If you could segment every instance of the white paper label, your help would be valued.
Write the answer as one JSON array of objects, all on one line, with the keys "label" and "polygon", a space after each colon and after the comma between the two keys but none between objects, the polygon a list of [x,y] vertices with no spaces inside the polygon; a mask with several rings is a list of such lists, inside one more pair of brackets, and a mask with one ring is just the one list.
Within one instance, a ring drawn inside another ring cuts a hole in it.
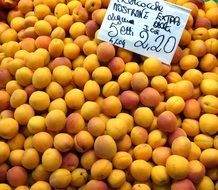
[{"label": "white paper label", "polygon": [[189,16],[190,10],[175,5],[164,1],[144,0],[111,0],[109,6],[102,24],[100,30],[98,37],[100,40],[109,42],[115,45],[139,54],[149,57],[155,57],[162,61],[163,63],[170,64],[181,37]]}]

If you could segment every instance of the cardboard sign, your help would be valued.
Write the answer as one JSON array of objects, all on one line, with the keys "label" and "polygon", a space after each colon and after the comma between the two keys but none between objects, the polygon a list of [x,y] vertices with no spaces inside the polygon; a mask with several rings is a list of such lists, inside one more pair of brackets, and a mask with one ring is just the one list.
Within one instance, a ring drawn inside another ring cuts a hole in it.
[{"label": "cardboard sign", "polygon": [[155,57],[162,61],[163,63],[170,64],[174,54],[177,47],[186,24],[191,10],[163,1],[145,0],[111,0],[109,6],[102,24],[100,30],[98,37],[100,40],[109,42],[115,45],[139,54],[149,57]]}]

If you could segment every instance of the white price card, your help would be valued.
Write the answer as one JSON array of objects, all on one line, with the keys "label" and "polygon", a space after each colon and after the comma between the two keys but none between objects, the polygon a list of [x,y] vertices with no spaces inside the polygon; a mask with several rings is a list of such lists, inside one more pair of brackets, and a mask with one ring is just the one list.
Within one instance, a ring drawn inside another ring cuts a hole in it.
[{"label": "white price card", "polygon": [[109,42],[117,46],[148,57],[155,57],[162,61],[163,63],[170,64],[188,19],[191,10],[160,0],[111,0],[99,32],[98,38],[103,41]]}]

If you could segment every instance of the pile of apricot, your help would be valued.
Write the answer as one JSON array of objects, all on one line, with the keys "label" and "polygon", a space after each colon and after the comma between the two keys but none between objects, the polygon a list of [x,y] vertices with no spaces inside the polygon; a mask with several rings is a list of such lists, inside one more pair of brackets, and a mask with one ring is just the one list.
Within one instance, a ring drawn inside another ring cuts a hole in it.
[{"label": "pile of apricot", "polygon": [[0,22],[0,190],[112,190],[218,190],[218,34],[218,5],[215,1],[191,0],[167,0],[173,3],[191,9],[191,13],[170,67],[155,58],[149,58],[141,56],[98,39],[98,33],[110,0],[20,0],[16,8],[8,12],[5,22]]}]

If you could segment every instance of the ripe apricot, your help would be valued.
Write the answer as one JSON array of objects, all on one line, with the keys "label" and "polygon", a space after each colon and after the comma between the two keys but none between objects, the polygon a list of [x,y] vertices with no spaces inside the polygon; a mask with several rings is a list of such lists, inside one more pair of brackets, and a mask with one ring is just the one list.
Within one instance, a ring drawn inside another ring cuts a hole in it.
[{"label": "ripe apricot", "polygon": [[71,173],[66,169],[60,168],[62,169],[58,169],[52,172],[49,178],[49,184],[54,188],[65,188],[70,184],[71,180]]},{"label": "ripe apricot", "polygon": [[173,155],[169,156],[166,162],[166,167],[168,175],[172,178],[178,180],[186,178],[188,174],[189,168],[188,160],[185,158],[181,156],[177,155]]},{"label": "ripe apricot", "polygon": [[112,171],[112,163],[108,160],[104,159],[100,159],[98,160],[92,165],[91,170],[91,175],[93,179],[100,180],[106,179],[108,177]]},{"label": "ripe apricot", "polygon": [[38,152],[42,153],[46,151],[47,149],[52,148],[53,144],[53,138],[49,133],[45,132],[40,132],[36,133],[34,136],[33,134],[32,141],[32,145]]},{"label": "ripe apricot", "polygon": [[107,135],[104,135],[97,137],[94,143],[94,150],[97,156],[104,159],[109,159],[113,158],[117,151],[117,147],[115,142],[113,138],[111,136]]},{"label": "ripe apricot", "polygon": [[74,136],[74,146],[77,151],[81,153],[85,152],[93,147],[94,143],[94,140],[92,136],[89,132],[85,131],[81,130],[83,131],[81,131]]},{"label": "ripe apricot", "polygon": [[64,112],[60,110],[56,109],[57,110],[53,110],[49,112],[46,116],[45,121],[47,129],[47,130],[55,132],[58,132],[62,130],[63,129],[64,129],[66,122],[66,117]]},{"label": "ripe apricot", "polygon": [[135,160],[131,163],[130,168],[130,172],[134,179],[140,182],[142,182],[148,180],[151,174],[152,166],[147,162],[143,160]]},{"label": "ripe apricot", "polygon": [[29,148],[25,150],[23,154],[23,156],[21,162],[23,167],[27,169],[31,170],[35,168],[39,165],[40,161],[40,158],[38,152],[33,148]]},{"label": "ripe apricot", "polygon": [[76,187],[80,187],[85,184],[88,178],[88,174],[86,170],[82,168],[76,168],[73,172],[72,170],[71,179],[71,185]]},{"label": "ripe apricot", "polygon": [[61,165],[62,161],[62,157],[58,150],[57,150],[53,148],[48,148],[42,155],[42,164],[45,168],[46,170],[51,172],[57,170]]},{"label": "ripe apricot", "polygon": [[126,176],[124,171],[122,170],[117,169],[113,169],[107,179],[107,181],[112,188],[117,188],[121,187],[121,186],[126,180]]}]

